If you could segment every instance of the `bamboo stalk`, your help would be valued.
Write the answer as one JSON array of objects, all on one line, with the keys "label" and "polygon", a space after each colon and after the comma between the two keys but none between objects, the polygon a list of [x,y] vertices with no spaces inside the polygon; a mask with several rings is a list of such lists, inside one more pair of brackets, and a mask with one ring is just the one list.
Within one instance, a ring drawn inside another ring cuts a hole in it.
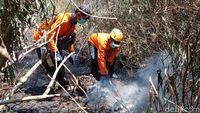
[{"label": "bamboo stalk", "polygon": [[[198,106],[198,105],[200,101],[200,87],[198,86],[196,87],[199,87],[198,90],[197,94],[194,100],[195,105]],[[199,81],[199,83],[200,83],[200,82]]]},{"label": "bamboo stalk", "polygon": [[[164,77],[166,81],[169,88],[170,93],[173,98],[173,99],[175,103],[175,110],[177,111],[178,110],[177,105],[178,105],[175,93],[174,94],[174,90],[169,79],[169,76],[167,72],[167,68],[165,68],[165,77]],[[175,86],[174,85],[174,87],[175,87]]]},{"label": "bamboo stalk", "polygon": [[149,78],[149,82],[152,87],[155,94],[156,99],[157,98],[160,105],[161,111],[161,113],[165,113],[164,108],[162,104],[161,100],[156,89],[154,84],[153,83],[151,76]]},{"label": "bamboo stalk", "polygon": [[[32,45],[32,46],[33,47],[19,55],[17,59],[21,60],[24,56],[36,49],[37,47],[41,47],[50,42],[53,38],[52,36],[49,40],[48,40],[43,43],[39,44],[38,43],[42,41],[42,39],[48,36],[51,32],[59,27],[63,22],[61,22],[61,23],[57,25],[54,29],[52,29],[41,37],[37,42]],[[7,65],[3,68],[6,68],[14,63],[15,62],[9,62],[8,65]]]},{"label": "bamboo stalk", "polygon": [[17,99],[6,100],[4,101],[0,101],[0,105],[8,104],[12,103],[21,102],[32,100],[39,100],[47,98],[55,97],[59,97],[61,95],[59,94],[53,94],[51,95],[45,95],[31,96],[21,98]]}]

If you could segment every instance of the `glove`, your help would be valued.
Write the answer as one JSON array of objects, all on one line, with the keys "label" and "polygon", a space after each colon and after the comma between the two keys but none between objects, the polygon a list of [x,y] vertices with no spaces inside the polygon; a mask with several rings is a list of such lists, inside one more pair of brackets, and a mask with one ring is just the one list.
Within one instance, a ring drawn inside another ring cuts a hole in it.
[{"label": "glove", "polygon": [[41,46],[41,57],[42,59],[46,59],[47,53],[47,48],[43,46],[42,48]]},{"label": "glove", "polygon": [[60,51],[56,51],[56,53],[53,53],[54,59],[57,61],[62,61],[62,57],[59,52]]},{"label": "glove", "polygon": [[101,76],[100,79],[100,85],[103,87],[105,87],[109,85],[109,78],[106,76]]},{"label": "glove", "polygon": [[115,78],[115,79],[119,78],[117,74],[115,73],[114,73],[110,75],[111,78]]},{"label": "glove", "polygon": [[71,55],[69,59],[69,62],[73,64],[73,65],[76,64],[76,54],[75,53]]},{"label": "glove", "polygon": [[[106,63],[108,70],[109,68],[108,72],[110,77],[112,78],[116,78],[117,77],[113,77],[116,75],[114,71],[114,65],[111,65],[110,62],[107,62],[107,65]],[[115,74],[115,75],[114,76],[114,74]]]}]

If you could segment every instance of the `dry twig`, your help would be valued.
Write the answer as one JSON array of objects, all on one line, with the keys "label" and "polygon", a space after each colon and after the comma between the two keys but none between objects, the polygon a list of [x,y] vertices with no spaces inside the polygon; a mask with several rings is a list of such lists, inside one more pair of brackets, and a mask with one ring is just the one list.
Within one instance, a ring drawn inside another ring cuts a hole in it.
[{"label": "dry twig", "polygon": [[53,97],[58,97],[61,95],[59,94],[53,94],[49,95],[45,95],[33,96],[24,97],[19,99],[14,99],[2,101],[0,101],[0,105],[2,105],[12,103],[21,102],[33,100],[39,100]]},{"label": "dry twig", "polygon": [[105,17],[95,16],[87,13],[80,9],[73,0],[70,0],[78,10],[79,10],[86,15],[94,18],[106,19],[117,20],[117,18],[113,17]]},{"label": "dry twig", "polygon": [[27,75],[25,75],[21,78],[20,79],[18,83],[13,87],[8,97],[9,100],[10,96],[12,96],[16,90],[20,88],[20,86],[22,86],[28,79],[31,75],[39,66],[42,62],[40,59],[36,64],[35,62],[35,65],[25,74]]},{"label": "dry twig", "polygon": [[64,68],[70,73],[72,77],[75,81],[74,81],[78,87],[78,88],[82,90],[86,97],[88,98],[87,94],[84,90],[78,83],[78,81],[75,76],[68,67],[64,64],[63,63]]},{"label": "dry twig", "polygon": [[63,59],[65,60],[61,60],[63,61],[59,64],[58,69],[57,67],[50,82],[48,86],[47,87],[47,88],[43,94],[43,95],[47,95],[49,92],[54,83],[58,72],[63,65],[72,54],[74,54],[74,52],[71,52],[68,56]]},{"label": "dry twig", "polygon": [[[71,96],[69,92],[58,82],[56,80],[56,84],[58,84],[63,90],[68,96],[69,94],[69,96],[72,100],[73,101],[77,104],[80,109],[84,111],[83,112],[87,113],[87,111],[85,111],[85,109],[72,97],[74,96]],[[48,75],[51,79],[53,78]]]},{"label": "dry twig", "polygon": [[155,85],[153,83],[151,76],[149,78],[149,82],[152,87],[156,97],[157,98],[160,105],[161,111],[161,113],[165,113],[165,111],[160,98],[156,89]]},{"label": "dry twig", "polygon": [[185,112],[189,112],[183,108],[184,107],[179,106],[175,103],[171,101],[166,98],[163,99],[165,100],[172,104],[176,106],[180,109],[181,109],[181,112],[183,110]]}]

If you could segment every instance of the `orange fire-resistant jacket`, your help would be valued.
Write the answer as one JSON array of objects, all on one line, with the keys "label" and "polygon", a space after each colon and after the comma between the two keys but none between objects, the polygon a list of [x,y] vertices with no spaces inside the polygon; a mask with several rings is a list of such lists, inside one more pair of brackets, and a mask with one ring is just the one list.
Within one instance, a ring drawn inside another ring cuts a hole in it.
[{"label": "orange fire-resistant jacket", "polygon": [[45,30],[49,30],[51,27],[51,26],[54,22],[53,18],[52,20],[51,18],[47,23],[45,19],[40,25],[39,28],[35,29],[34,28],[33,41],[36,42],[40,39],[43,34],[44,29]]},{"label": "orange fire-resistant jacket", "polygon": [[92,45],[97,48],[98,52],[97,51],[98,63],[99,69],[101,74],[104,75],[108,75],[108,71],[106,67],[106,61],[107,61],[111,64],[112,64],[114,59],[119,51],[119,48],[111,49],[110,46],[111,41],[110,38],[110,34],[108,33],[95,33],[91,35],[88,39],[88,43]]},{"label": "orange fire-resistant jacket", "polygon": [[[72,34],[73,33],[75,29],[75,25],[71,25],[71,19],[70,19],[72,15],[71,13],[60,13],[56,18],[56,19],[52,26],[51,25],[51,29],[54,29],[49,35],[47,38],[47,40],[51,39],[48,45],[49,45],[49,47],[51,51],[51,52],[55,52],[58,51],[55,40],[56,40],[57,31],[58,33],[58,38],[61,37],[66,36],[64,37],[69,38],[70,34]],[[69,53],[70,52],[74,51],[74,44],[71,44],[68,49]],[[61,26],[59,30],[59,32],[58,32],[58,28],[60,27],[56,27],[60,24],[61,24]],[[63,19],[63,23],[61,23],[62,21]]]}]

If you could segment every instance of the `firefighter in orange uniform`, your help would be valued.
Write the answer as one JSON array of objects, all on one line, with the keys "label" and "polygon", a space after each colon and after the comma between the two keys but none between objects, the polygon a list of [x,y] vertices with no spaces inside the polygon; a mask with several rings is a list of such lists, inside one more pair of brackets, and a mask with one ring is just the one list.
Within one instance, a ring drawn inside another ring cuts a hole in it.
[{"label": "firefighter in orange uniform", "polygon": [[[42,32],[40,32],[40,29],[42,29],[44,25],[46,29],[47,27],[49,32],[51,30],[52,30],[46,38],[46,41],[49,41],[48,46],[48,52],[51,53],[51,58],[54,64],[54,69],[52,69],[52,67],[47,66],[45,67],[49,73],[52,75],[54,73],[55,69],[55,62],[59,63],[57,64],[61,63],[63,54],[62,51],[63,50],[67,51],[70,53],[74,51],[74,44],[76,36],[75,32],[74,32],[76,28],[76,24],[83,25],[90,17],[79,10],[78,9],[74,12],[76,13],[62,13],[58,14],[52,22],[47,22],[49,23],[53,23],[49,25],[45,24],[42,23],[39,30],[35,30],[34,37],[35,42],[39,40],[41,38],[42,34]],[[57,78],[58,82],[62,85],[66,85],[64,78],[64,68],[62,67],[58,73]],[[79,8],[83,11],[88,14],[90,14],[90,10],[88,6],[89,5],[82,4]],[[75,62],[75,54],[73,54],[69,59],[69,60],[73,65]]]},{"label": "firefighter in orange uniform", "polygon": [[[77,9],[75,12],[76,13],[61,13],[57,16],[55,21],[51,27],[51,29],[54,29],[49,35],[46,40],[49,40],[48,47],[52,55],[55,59],[53,60],[60,61],[62,60],[62,50],[68,50],[69,54],[70,53],[74,51],[74,44],[76,36],[75,32],[74,32],[76,28],[76,24],[82,25],[90,18],[88,17],[90,16],[86,15]],[[84,4],[79,7],[79,8],[85,12],[89,14],[90,14],[90,10],[88,6]],[[70,61],[73,65],[75,58],[75,54],[70,57]],[[61,25],[60,26],[60,27],[57,26]],[[58,34],[58,38],[57,36]],[[57,45],[56,43],[57,41]]]},{"label": "firefighter in orange uniform", "polygon": [[108,78],[113,75],[114,71],[115,58],[118,52],[119,52],[120,42],[121,42],[123,38],[123,34],[120,29],[115,28],[110,32],[112,33],[95,33],[91,35],[88,39],[90,55],[91,57],[91,73],[98,81],[102,79],[103,80]]}]

